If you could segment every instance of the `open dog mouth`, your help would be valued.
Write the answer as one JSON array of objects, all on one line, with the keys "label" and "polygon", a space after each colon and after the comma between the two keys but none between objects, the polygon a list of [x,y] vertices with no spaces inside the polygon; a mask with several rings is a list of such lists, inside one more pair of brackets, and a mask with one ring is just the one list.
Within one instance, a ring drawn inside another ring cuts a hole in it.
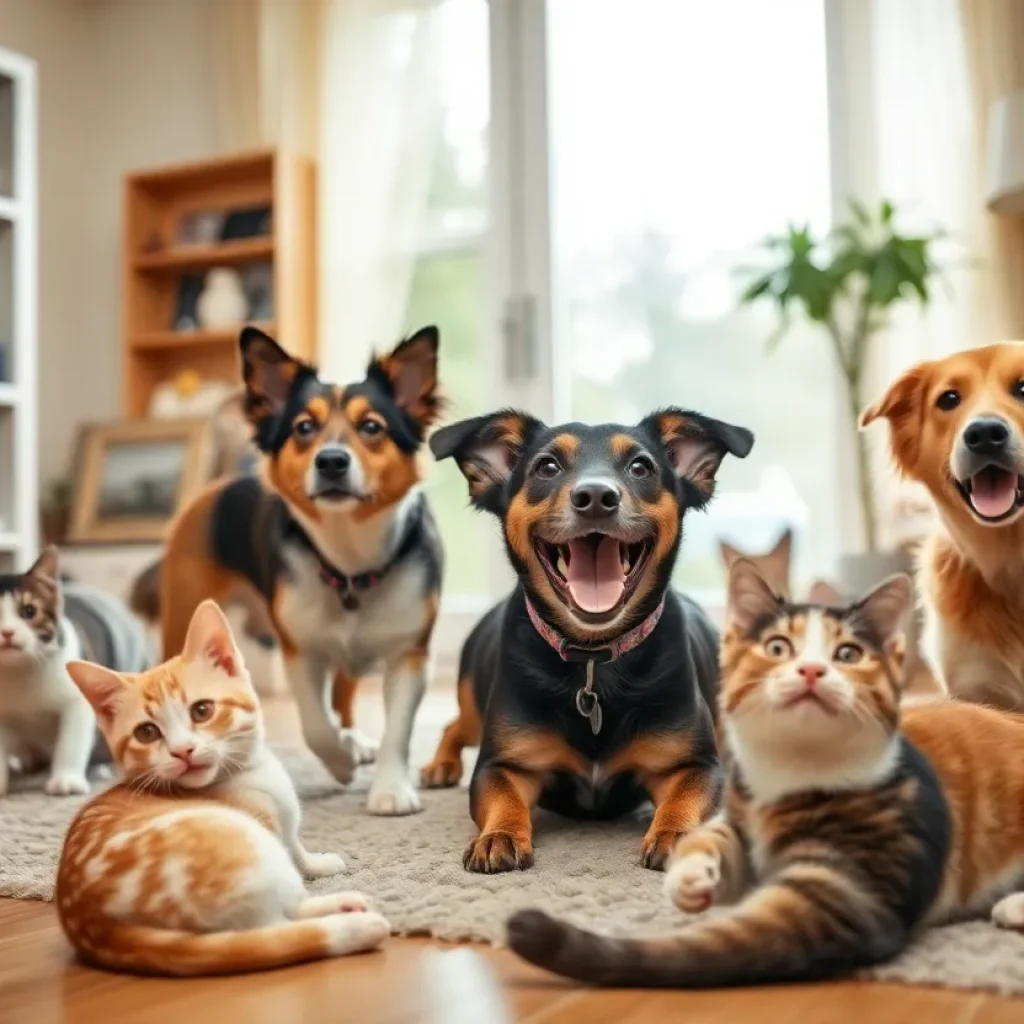
[{"label": "open dog mouth", "polygon": [[580,611],[592,615],[606,615],[624,605],[634,591],[652,551],[652,543],[648,541],[629,542],[610,535],[595,532],[586,534],[561,543],[555,543],[540,539],[534,543],[538,557],[555,591],[564,602],[570,600]]},{"label": "open dog mouth", "polygon": [[1024,502],[1024,478],[1014,471],[994,464],[985,467],[964,480],[954,481],[961,496],[979,518],[987,522],[999,522],[1014,513]]}]

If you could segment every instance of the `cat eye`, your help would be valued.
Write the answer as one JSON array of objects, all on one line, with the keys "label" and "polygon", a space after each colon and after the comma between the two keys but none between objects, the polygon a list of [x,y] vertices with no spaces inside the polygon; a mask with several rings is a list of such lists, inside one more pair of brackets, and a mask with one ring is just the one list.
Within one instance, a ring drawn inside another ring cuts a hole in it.
[{"label": "cat eye", "polygon": [[207,721],[211,718],[214,712],[214,702],[209,700],[201,700],[193,703],[190,707],[190,716],[193,722],[200,723]]},{"label": "cat eye", "polygon": [[936,406],[943,411],[950,411],[956,408],[960,404],[961,398],[960,393],[954,389],[947,389],[940,394],[936,401]]},{"label": "cat eye", "polygon": [[37,607],[31,603],[27,603],[20,606],[20,614],[23,619],[30,620],[36,616],[37,612]]},{"label": "cat eye", "polygon": [[560,474],[561,468],[558,462],[552,456],[546,456],[541,458],[534,464],[533,471],[534,475],[538,476],[544,479],[552,479]]},{"label": "cat eye", "polygon": [[153,722],[145,722],[136,726],[133,733],[134,737],[139,743],[147,745],[158,741],[162,735],[160,730]]},{"label": "cat eye", "polygon": [[846,643],[838,646],[835,651],[833,656],[833,660],[845,664],[853,664],[860,661],[864,654],[863,649],[858,645],[851,643]]},{"label": "cat eye", "polygon": [[316,432],[317,426],[316,422],[310,418],[306,418],[300,420],[294,424],[293,430],[296,436],[303,439],[308,439]]},{"label": "cat eye", "polygon": [[780,659],[793,656],[795,652],[792,643],[785,637],[779,635],[769,638],[763,645],[765,650],[770,657]]}]

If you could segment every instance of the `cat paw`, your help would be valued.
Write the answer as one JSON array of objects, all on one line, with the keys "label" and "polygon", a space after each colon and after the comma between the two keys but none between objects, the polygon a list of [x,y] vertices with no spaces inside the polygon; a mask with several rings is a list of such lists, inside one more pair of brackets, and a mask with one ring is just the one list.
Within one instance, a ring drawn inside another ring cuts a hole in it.
[{"label": "cat paw", "polygon": [[402,816],[420,812],[423,808],[417,791],[407,778],[394,779],[376,778],[372,784],[368,795],[367,806],[369,813],[382,816]]},{"label": "cat paw", "polygon": [[696,914],[705,911],[712,905],[721,876],[720,865],[717,858],[706,852],[693,852],[684,855],[671,864],[665,877],[665,891],[674,904],[685,913]]},{"label": "cat paw", "polygon": [[314,853],[306,852],[301,860],[300,869],[306,877],[312,879],[328,877],[344,872],[346,868],[345,861],[339,855],[331,853]]},{"label": "cat paw", "polygon": [[343,747],[356,765],[372,764],[376,761],[378,750],[378,744],[374,742],[357,729],[342,729],[340,735],[340,741]]},{"label": "cat paw", "polygon": [[467,871],[487,874],[507,872],[515,870],[524,870],[532,866],[534,861],[532,846],[522,843],[507,833],[491,833],[478,836],[465,850],[463,860],[464,867]]},{"label": "cat paw", "polygon": [[321,922],[327,934],[330,953],[335,956],[374,949],[380,946],[390,933],[390,925],[380,914],[366,912],[336,914],[322,918]]},{"label": "cat paw", "polygon": [[367,912],[369,908],[368,898],[362,893],[354,891],[344,891],[306,898],[299,906],[294,916],[298,919],[304,919],[322,917],[343,913]]},{"label": "cat paw", "polygon": [[422,767],[420,774],[420,785],[424,788],[447,788],[457,786],[462,778],[463,766],[461,759],[457,760],[436,760]]},{"label": "cat paw", "polygon": [[643,867],[653,870],[663,870],[680,837],[686,834],[677,830],[666,830],[655,832],[648,832],[643,841],[641,852]]},{"label": "cat paw", "polygon": [[81,795],[89,793],[91,787],[84,775],[72,772],[63,772],[52,775],[47,781],[44,788],[46,793],[54,796]]},{"label": "cat paw", "polygon": [[991,912],[991,920],[999,927],[1016,930],[1024,930],[1024,893],[1016,892],[1008,895],[997,902]]}]

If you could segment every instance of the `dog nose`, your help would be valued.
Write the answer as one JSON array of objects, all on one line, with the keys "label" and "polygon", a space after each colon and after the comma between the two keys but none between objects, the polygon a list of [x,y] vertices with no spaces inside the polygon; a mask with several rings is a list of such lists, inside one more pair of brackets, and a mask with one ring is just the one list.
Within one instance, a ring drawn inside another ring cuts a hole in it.
[{"label": "dog nose", "polygon": [[984,417],[973,420],[964,430],[964,442],[969,450],[978,454],[995,454],[1001,452],[1006,446],[1009,440],[1010,434],[1007,423],[999,417]]},{"label": "dog nose", "polygon": [[346,449],[338,447],[320,449],[315,458],[315,466],[319,474],[324,478],[330,480],[338,480],[345,476],[349,468],[351,460],[351,455]]},{"label": "dog nose", "polygon": [[578,513],[586,517],[593,518],[608,517],[616,512],[621,502],[621,492],[617,487],[607,481],[582,481],[573,487],[571,494],[571,504]]},{"label": "dog nose", "polygon": [[823,678],[826,672],[826,666],[816,663],[810,664],[803,664],[798,667],[798,672],[803,678],[808,688],[813,689],[816,684]]}]

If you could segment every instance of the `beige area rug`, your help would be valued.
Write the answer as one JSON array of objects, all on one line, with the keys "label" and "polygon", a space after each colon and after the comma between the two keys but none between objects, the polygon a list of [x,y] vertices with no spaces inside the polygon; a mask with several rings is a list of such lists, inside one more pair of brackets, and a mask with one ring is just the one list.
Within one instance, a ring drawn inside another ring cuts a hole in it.
[{"label": "beige area rug", "polygon": [[[501,944],[506,918],[517,908],[536,906],[594,928],[621,935],[646,935],[676,931],[688,920],[668,904],[661,892],[662,875],[640,868],[637,857],[645,823],[638,818],[610,824],[570,822],[539,811],[536,817],[536,865],[527,872],[493,876],[471,875],[461,868],[462,849],[473,834],[465,789],[423,793],[424,813],[396,820],[368,816],[363,806],[370,773],[364,769],[351,790],[343,791],[308,753],[293,746],[278,749],[305,802],[303,835],[310,850],[342,853],[349,870],[336,878],[313,882],[313,891],[356,888],[369,894],[399,934],[430,934],[446,940],[473,940]],[[1024,995],[1024,937],[978,922],[933,930],[896,962],[868,974],[879,979]],[[80,801],[43,796],[37,780],[24,780],[0,805],[0,895],[49,900],[62,836]],[[420,762],[427,759],[433,743],[416,743]]]}]

